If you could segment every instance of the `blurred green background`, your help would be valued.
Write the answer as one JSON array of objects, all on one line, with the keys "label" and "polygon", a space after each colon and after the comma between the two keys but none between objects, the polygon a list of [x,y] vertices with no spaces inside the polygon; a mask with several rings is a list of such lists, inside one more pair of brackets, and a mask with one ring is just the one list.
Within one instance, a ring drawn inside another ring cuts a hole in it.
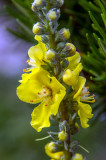
[{"label": "blurred green background", "polygon": [[[16,16],[20,13],[14,6],[11,0],[0,0],[0,159],[5,160],[49,160],[44,151],[44,147],[46,143],[50,141],[50,138],[46,140],[36,142],[35,139],[40,138],[47,136],[47,131],[58,129],[58,127],[54,125],[50,128],[45,129],[44,128],[42,132],[38,133],[30,126],[31,115],[34,105],[31,105],[21,102],[16,95],[16,87],[19,85],[18,80],[21,79],[21,76],[23,68],[26,68],[27,52],[28,48],[34,43],[32,40],[33,36],[28,34],[28,36],[25,31],[23,36],[22,33],[25,30],[20,30],[19,25],[15,19],[10,16],[4,6],[11,7],[14,11],[14,13],[17,13]],[[87,157],[87,160],[106,160],[106,113],[104,107],[105,103],[104,99],[105,95],[104,80],[98,82],[89,80],[91,73],[89,74],[86,69],[88,66],[86,65],[87,61],[82,60],[85,65],[85,72],[84,73],[88,80],[93,92],[97,93],[96,94],[97,103],[101,99],[97,107],[93,106],[100,109],[93,113],[95,113],[94,117],[98,117],[95,124],[91,119],[91,127],[87,129],[81,129],[80,132],[72,139],[78,140],[82,146],[86,148],[90,153],[87,153],[81,149],[77,151],[84,154],[83,155]],[[81,2],[88,2],[84,0],[81,1],[75,0],[70,1],[66,0],[63,8],[62,9],[62,16],[60,22],[66,26],[66,20],[71,19],[67,27],[72,25],[71,35],[72,35],[71,39],[76,45],[79,50],[86,53],[90,48],[87,41],[86,34],[90,32],[92,35],[93,31],[91,25],[91,20],[87,11],[86,10],[90,8],[88,4],[85,9],[81,7],[85,5],[79,5],[84,3]],[[13,30],[18,30],[19,35],[21,35],[20,39],[16,37],[7,31],[6,27],[10,28]],[[30,0],[24,1],[20,0],[22,4],[22,2],[27,2],[27,5],[31,4]],[[99,111],[102,107],[102,115],[98,116]],[[29,27],[31,32],[32,24],[30,21]],[[99,90],[95,90],[95,85],[99,87],[96,87],[101,89]],[[98,74],[104,73],[104,69]],[[36,22],[36,17],[35,20],[33,18],[33,22]],[[24,24],[27,23],[21,19]],[[66,19],[68,13],[69,17]],[[101,59],[100,58],[100,62],[103,63]],[[84,12],[83,17],[81,16]],[[106,4],[104,0],[104,5]],[[96,70],[93,71],[97,72]]]}]

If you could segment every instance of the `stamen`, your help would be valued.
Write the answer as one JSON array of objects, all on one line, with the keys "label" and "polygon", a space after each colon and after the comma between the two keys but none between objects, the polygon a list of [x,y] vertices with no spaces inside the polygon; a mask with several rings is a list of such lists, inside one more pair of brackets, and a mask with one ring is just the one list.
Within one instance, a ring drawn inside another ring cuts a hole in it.
[{"label": "stamen", "polygon": [[94,94],[90,96],[89,94],[91,93],[88,91],[89,87],[88,86],[83,88],[82,87],[82,91],[80,95],[81,97],[81,101],[87,102],[90,103],[94,103],[96,101],[94,99],[95,95]]},{"label": "stamen", "polygon": [[89,86],[86,86],[87,89],[89,89]]},{"label": "stamen", "polygon": [[86,94],[89,94],[90,92],[88,90]]}]

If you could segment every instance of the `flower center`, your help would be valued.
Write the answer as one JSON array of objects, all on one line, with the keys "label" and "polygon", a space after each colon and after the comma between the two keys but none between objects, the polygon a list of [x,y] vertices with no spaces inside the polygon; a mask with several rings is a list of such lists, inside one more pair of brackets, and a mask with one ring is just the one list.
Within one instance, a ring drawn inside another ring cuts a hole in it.
[{"label": "flower center", "polygon": [[40,97],[38,98],[46,98],[52,95],[52,93],[51,89],[45,86],[43,86],[43,89],[39,92],[36,94]]},{"label": "flower center", "polygon": [[27,64],[33,67],[37,67],[36,63],[34,59],[29,59],[31,60],[27,60]]},{"label": "flower center", "polygon": [[83,87],[80,95],[81,97],[81,101],[90,102],[95,102],[95,98],[94,100],[95,95],[91,95],[90,97],[90,92],[88,91],[89,87],[87,86],[88,87]]}]

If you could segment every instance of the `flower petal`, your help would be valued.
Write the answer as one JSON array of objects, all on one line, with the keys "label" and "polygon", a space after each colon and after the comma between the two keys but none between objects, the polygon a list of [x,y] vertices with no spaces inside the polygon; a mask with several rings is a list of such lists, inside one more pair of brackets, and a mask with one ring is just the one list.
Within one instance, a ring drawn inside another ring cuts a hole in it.
[{"label": "flower petal", "polygon": [[26,73],[22,75],[22,79],[21,83],[17,88],[17,94],[20,99],[21,100],[28,103],[32,103],[34,104],[40,102],[41,102],[43,97],[39,98],[38,96],[38,92],[40,92],[43,88],[45,86],[49,86],[50,80],[49,76],[48,78],[49,73],[48,72],[44,70],[39,68],[34,68],[36,69],[33,69],[31,73],[27,74]]},{"label": "flower petal", "polygon": [[69,61],[69,64],[67,68],[65,69],[68,69],[73,70],[75,67],[76,69],[76,67],[80,61],[81,59],[80,55],[77,51],[75,54],[76,55],[74,55],[70,57],[65,58]]},{"label": "flower petal", "polygon": [[85,128],[89,127],[89,125],[87,123],[89,119],[93,117],[92,110],[92,109],[89,104],[87,104],[79,102],[78,104],[79,110],[78,109],[78,114],[80,118],[81,124],[82,127]]},{"label": "flower petal", "polygon": [[44,60],[46,61],[46,56],[45,52],[47,51],[46,45],[45,44],[41,42],[41,36],[35,36],[35,38],[38,42],[38,44],[34,46],[33,46],[29,49],[28,54],[30,58],[35,60],[37,66],[44,65],[43,59]]},{"label": "flower petal", "polygon": [[50,77],[51,79],[50,87],[55,95],[56,92],[59,92],[61,90],[66,90],[66,88],[54,77]]},{"label": "flower petal", "polygon": [[51,113],[55,115],[57,114],[59,107],[60,104],[66,93],[66,91],[64,90],[60,90],[60,92],[54,95],[53,102],[54,102],[51,107]]},{"label": "flower petal", "polygon": [[84,77],[80,76],[79,76],[77,85],[76,85],[74,89],[75,93],[73,98],[76,99],[79,95],[81,92],[81,91],[85,84],[86,80]]},{"label": "flower petal", "polygon": [[42,102],[41,104],[34,109],[31,115],[32,116],[31,125],[31,126],[39,132],[43,129],[41,128],[48,127],[50,126],[49,116],[50,118],[51,112],[51,106],[47,106],[46,107],[45,102]]}]

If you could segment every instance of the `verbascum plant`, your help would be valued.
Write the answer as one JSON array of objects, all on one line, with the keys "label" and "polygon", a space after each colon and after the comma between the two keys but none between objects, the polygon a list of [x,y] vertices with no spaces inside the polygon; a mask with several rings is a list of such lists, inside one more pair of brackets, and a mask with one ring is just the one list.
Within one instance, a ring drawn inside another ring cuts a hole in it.
[{"label": "verbascum plant", "polygon": [[59,124],[59,132],[48,132],[49,135],[53,140],[45,146],[45,151],[48,156],[53,160],[82,160],[84,159],[82,155],[76,152],[75,148],[81,146],[76,141],[72,141],[72,136],[78,132],[80,128],[79,122],[83,128],[89,127],[88,121],[93,117],[92,110],[89,104],[94,102],[94,95],[90,96],[88,89],[90,88],[85,86],[86,79],[80,75],[81,70],[82,72],[83,67],[80,61],[81,59],[80,55],[77,51],[75,46],[71,43],[67,42],[70,37],[69,29],[65,28],[58,30],[58,20],[60,16],[60,8],[64,2],[63,0],[55,0],[57,1],[49,0],[35,0],[32,4],[32,9],[40,20],[34,25],[32,30],[35,35],[35,39],[39,43],[36,45],[31,47],[28,52],[29,59],[27,61],[29,68],[23,70],[22,80],[19,80],[20,84],[17,88],[17,94],[20,100],[28,103],[35,104],[39,104],[34,109],[31,115],[32,118],[31,123],[32,127],[39,132],[46,127],[50,127],[50,119],[58,120]]}]

